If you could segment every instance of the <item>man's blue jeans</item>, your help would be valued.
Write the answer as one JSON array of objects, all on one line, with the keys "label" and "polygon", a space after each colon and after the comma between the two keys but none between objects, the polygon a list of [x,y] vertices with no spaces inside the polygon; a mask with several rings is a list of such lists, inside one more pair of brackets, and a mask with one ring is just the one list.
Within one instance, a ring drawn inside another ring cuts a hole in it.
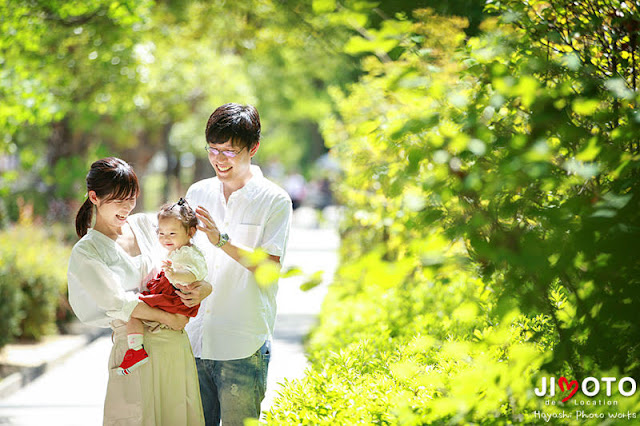
[{"label": "man's blue jeans", "polygon": [[224,426],[243,425],[245,418],[260,418],[260,405],[265,395],[267,380],[267,373],[271,350],[271,342],[267,341],[254,354],[247,358],[227,361],[219,361],[196,358],[196,362],[206,426],[219,426],[221,419]]}]

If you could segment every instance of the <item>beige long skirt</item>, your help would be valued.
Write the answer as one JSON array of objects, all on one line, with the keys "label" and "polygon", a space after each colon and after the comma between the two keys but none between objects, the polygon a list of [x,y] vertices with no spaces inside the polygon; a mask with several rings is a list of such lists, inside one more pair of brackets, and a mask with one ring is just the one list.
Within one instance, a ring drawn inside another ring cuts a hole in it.
[{"label": "beige long skirt", "polygon": [[116,370],[122,361],[127,348],[127,336],[125,323],[115,320],[112,325],[114,342],[109,361],[109,377],[104,409],[104,425],[113,426],[117,425],[136,426],[204,426],[204,419],[195,361],[186,332],[167,329],[157,329],[152,332],[145,325],[144,346],[149,355],[150,360],[127,376],[118,375]]}]

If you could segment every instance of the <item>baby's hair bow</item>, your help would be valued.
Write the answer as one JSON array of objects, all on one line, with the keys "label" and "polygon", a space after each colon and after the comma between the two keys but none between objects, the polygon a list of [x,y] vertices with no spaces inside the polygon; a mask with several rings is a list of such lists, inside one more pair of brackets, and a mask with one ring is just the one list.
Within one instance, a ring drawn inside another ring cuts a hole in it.
[{"label": "baby's hair bow", "polygon": [[171,209],[175,208],[176,206],[180,209],[181,209],[185,206],[189,206],[188,205],[187,201],[184,198],[180,198],[179,201],[178,201],[171,206]]}]

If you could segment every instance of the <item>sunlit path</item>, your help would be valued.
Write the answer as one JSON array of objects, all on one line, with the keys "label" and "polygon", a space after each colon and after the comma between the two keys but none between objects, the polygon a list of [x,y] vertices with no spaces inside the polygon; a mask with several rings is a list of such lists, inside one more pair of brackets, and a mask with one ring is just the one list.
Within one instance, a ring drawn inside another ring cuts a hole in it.
[{"label": "sunlit path", "polygon": [[39,378],[10,397],[0,401],[0,425],[33,426],[37,425],[86,426],[102,424],[103,403],[107,381],[106,367],[108,360],[111,343],[110,335],[98,339],[81,351],[67,359],[64,363]]}]

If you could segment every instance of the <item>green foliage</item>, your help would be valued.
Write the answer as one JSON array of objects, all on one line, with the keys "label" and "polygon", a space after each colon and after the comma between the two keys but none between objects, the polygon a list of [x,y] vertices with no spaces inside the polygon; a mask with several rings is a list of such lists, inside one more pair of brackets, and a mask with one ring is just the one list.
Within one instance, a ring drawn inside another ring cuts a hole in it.
[{"label": "green foliage", "polygon": [[0,347],[4,346],[16,336],[20,336],[20,322],[22,318],[22,312],[20,308],[22,304],[22,293],[14,278],[17,274],[15,272],[15,252],[9,253],[2,249],[0,268],[0,297],[2,301],[0,304]]},{"label": "green foliage", "polygon": [[[261,112],[264,142],[255,160],[261,164],[280,163],[286,170],[299,169],[308,176],[314,161],[326,152],[317,124],[333,111],[333,102],[326,89],[331,85],[342,87],[355,80],[363,70],[342,47],[349,40],[366,47],[353,50],[358,57],[382,44],[381,55],[394,56],[401,49],[393,34],[406,22],[380,18],[406,14],[419,5],[434,3],[444,14],[463,9],[477,23],[482,4],[468,0],[411,2],[309,1],[291,3],[268,0],[248,2],[154,1],[17,1],[0,0],[0,64],[5,65],[0,76],[0,154],[18,158],[20,168],[1,171],[0,196],[7,197],[28,187],[37,188],[39,196],[49,203],[52,199],[69,201],[84,193],[82,164],[96,160],[104,152],[125,158],[135,166],[140,176],[164,170],[152,159],[158,153],[164,154],[167,164],[165,180],[175,180],[180,173],[179,165],[193,164],[194,155],[206,162],[202,148],[204,125],[213,108],[229,101],[255,104]],[[151,197],[167,197],[171,182],[160,186],[165,192]],[[367,34],[371,41],[356,34]]]},{"label": "green foliage", "polygon": [[[23,191],[23,184],[38,189],[39,198],[48,201],[55,197],[67,197],[84,178],[86,171],[78,172],[77,163],[84,163],[88,156],[93,156],[104,134],[100,125],[103,118],[108,116],[113,128],[107,133],[112,136],[120,118],[131,112],[135,106],[129,97],[137,83],[134,34],[143,29],[152,5],[151,1],[24,1],[1,0],[0,5],[2,31],[0,37],[0,61],[3,65],[0,81],[0,95],[3,100],[0,110],[0,155],[13,155],[19,160],[18,170],[1,171],[0,196]],[[62,176],[55,175],[62,170]]]},{"label": "green foliage", "polygon": [[2,230],[6,228],[9,224],[9,212],[7,208],[6,204],[2,198],[0,198],[0,230]]},{"label": "green foliage", "polygon": [[148,1],[123,1],[116,3],[104,0],[59,2],[42,2],[38,1],[18,2],[3,0],[0,4],[0,11],[3,17],[0,44],[2,62],[8,66],[3,69],[3,77],[0,81],[0,92],[3,96],[3,104],[0,110],[0,129],[6,134],[11,134],[23,124],[44,124],[61,119],[71,112],[80,115],[100,113],[112,103],[110,86],[117,86],[120,91],[126,88],[128,77],[124,71],[131,64],[128,60],[132,43],[125,38],[128,32],[145,20],[150,5]]},{"label": "green foliage", "polygon": [[15,338],[38,339],[44,335],[56,331],[56,320],[67,321],[69,311],[66,293],[66,268],[71,248],[59,244],[52,235],[47,235],[43,228],[32,225],[20,224],[0,232],[0,295],[2,299],[1,308],[3,325],[1,329],[0,341],[2,345]]},{"label": "green foliage", "polygon": [[[375,50],[363,60],[364,76],[347,90],[331,89],[339,111],[322,125],[324,137],[346,172],[337,188],[348,210],[342,228],[342,264],[323,307],[320,325],[310,338],[309,355],[313,367],[303,380],[288,383],[266,420],[276,424],[484,424],[539,423],[532,412],[560,413],[565,405],[547,406],[533,392],[539,377],[637,377],[640,372],[640,326],[633,314],[633,304],[640,296],[637,242],[640,235],[640,162],[635,63],[604,71],[593,57],[619,65],[625,49],[585,42],[560,49],[561,40],[530,37],[534,30],[546,35],[558,23],[549,17],[550,10],[566,19],[564,28],[587,24],[575,14],[581,2],[492,2],[500,16],[485,23],[483,35],[464,40],[465,20],[442,18],[427,10],[415,12],[409,32],[404,17],[396,27],[401,52],[395,60]],[[588,406],[588,413],[636,412],[640,406],[639,396],[624,398],[614,392],[618,407]],[[624,33],[615,19],[615,4],[602,2],[600,26],[575,37],[589,37],[606,26],[614,33]],[[637,9],[628,11],[637,20]]]}]

